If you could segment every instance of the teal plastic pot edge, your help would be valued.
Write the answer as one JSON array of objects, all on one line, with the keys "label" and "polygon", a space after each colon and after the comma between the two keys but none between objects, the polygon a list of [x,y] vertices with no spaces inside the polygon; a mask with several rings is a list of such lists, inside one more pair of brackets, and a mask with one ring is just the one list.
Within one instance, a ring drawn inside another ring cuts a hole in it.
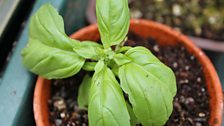
[{"label": "teal plastic pot edge", "polygon": [[[221,82],[222,84],[222,88],[224,92],[224,53],[219,53],[221,54],[216,55],[214,62],[214,64],[216,68],[218,74]],[[224,117],[222,120],[222,126],[224,126]],[[223,113],[223,118],[224,116],[224,111]]]},{"label": "teal plastic pot edge", "polygon": [[217,56],[216,60],[214,62],[217,72],[219,76],[220,80],[222,84],[222,88],[224,89],[224,53],[221,53],[221,54]]},{"label": "teal plastic pot edge", "polygon": [[[0,81],[0,126],[30,126],[35,125],[33,119],[32,104],[33,92],[34,86],[35,76],[28,72],[23,66],[21,60],[21,52],[22,48],[24,48],[27,42],[28,38],[28,23],[27,23],[20,37],[11,57],[8,64],[7,65],[2,78]],[[35,12],[39,7],[45,3],[51,3],[52,5],[60,10],[64,2],[63,0],[36,0],[31,14]]]}]

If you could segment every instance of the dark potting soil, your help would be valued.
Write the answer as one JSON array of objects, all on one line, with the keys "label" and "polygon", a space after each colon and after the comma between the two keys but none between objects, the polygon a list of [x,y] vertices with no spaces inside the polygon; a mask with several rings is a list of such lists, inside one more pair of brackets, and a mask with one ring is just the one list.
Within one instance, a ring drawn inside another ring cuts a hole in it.
[{"label": "dark potting soil", "polygon": [[[172,46],[165,47],[157,45],[155,40],[151,39],[146,40],[138,37],[132,34],[129,34],[129,39],[127,44],[131,46],[144,46],[148,48],[164,63],[172,68],[175,73],[177,81],[177,94],[174,99],[173,104],[173,112],[170,118],[165,126],[209,126],[208,122],[209,116],[210,118],[209,107],[208,94],[205,85],[205,77],[204,79],[202,68],[195,57],[187,52],[187,51],[183,46],[179,45],[174,47]],[[60,80],[56,80],[52,81],[51,98],[49,101],[50,116],[50,120],[53,126],[88,126],[88,118],[86,110],[80,110],[77,104],[77,99],[78,85],[81,83],[84,73],[82,70],[79,74],[67,79]]]}]

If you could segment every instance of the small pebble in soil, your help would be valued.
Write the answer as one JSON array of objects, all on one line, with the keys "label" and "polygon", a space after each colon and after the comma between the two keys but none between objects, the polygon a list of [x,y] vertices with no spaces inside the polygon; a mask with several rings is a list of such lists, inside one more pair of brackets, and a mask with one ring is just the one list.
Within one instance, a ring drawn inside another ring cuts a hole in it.
[{"label": "small pebble in soil", "polygon": [[203,126],[201,123],[197,122],[196,122],[195,126]]},{"label": "small pebble in soil", "polygon": [[154,45],[156,46],[153,46],[153,50],[156,52],[159,52],[159,48],[158,45]]},{"label": "small pebble in soil", "polygon": [[60,111],[66,108],[66,106],[63,99],[59,99],[61,100],[56,100],[54,103],[54,107],[58,109]]},{"label": "small pebble in soil", "polygon": [[174,69],[175,68],[179,67],[178,66],[178,65],[175,61],[173,64]]},{"label": "small pebble in soil", "polygon": [[60,119],[56,119],[55,121],[55,125],[57,126],[61,126],[62,124],[62,120]]},{"label": "small pebble in soil", "polygon": [[199,82],[201,82],[201,78],[199,76],[197,79],[197,82],[201,83]]},{"label": "small pebble in soil", "polygon": [[206,116],[205,113],[202,112],[197,115],[200,117],[205,117]]}]

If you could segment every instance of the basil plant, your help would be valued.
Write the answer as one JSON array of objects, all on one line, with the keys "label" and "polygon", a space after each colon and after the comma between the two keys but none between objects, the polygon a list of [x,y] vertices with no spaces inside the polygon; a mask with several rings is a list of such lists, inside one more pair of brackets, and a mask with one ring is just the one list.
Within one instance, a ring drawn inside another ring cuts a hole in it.
[{"label": "basil plant", "polygon": [[[97,0],[96,5],[96,10],[98,25],[102,43],[98,43],[90,41],[85,41],[81,42],[70,38],[65,34],[63,19],[53,7],[49,4],[44,5],[32,16],[29,28],[29,38],[27,46],[22,51],[23,64],[31,71],[48,79],[60,79],[70,77],[76,74],[82,69],[87,71],[79,88],[78,97],[78,103],[80,108],[84,109],[88,109],[89,126],[134,126],[137,124],[141,124],[145,126],[161,126],[165,124],[172,112],[173,107],[172,102],[176,92],[176,82],[174,74],[172,70],[157,59],[147,48],[139,46],[135,47],[123,46],[127,38],[127,34],[129,30],[129,9],[127,0]],[[92,76],[87,72],[95,72]],[[127,96],[126,100],[124,96]]]}]

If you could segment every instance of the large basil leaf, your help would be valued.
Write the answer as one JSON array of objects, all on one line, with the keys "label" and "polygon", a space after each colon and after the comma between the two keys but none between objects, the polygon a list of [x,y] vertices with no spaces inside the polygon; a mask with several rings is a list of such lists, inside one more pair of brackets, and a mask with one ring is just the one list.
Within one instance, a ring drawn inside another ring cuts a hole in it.
[{"label": "large basil leaf", "polygon": [[36,39],[48,46],[49,46],[62,49],[64,50],[73,51],[73,47],[79,42],[76,40],[74,40],[70,38],[65,34],[64,27],[64,23],[62,18],[58,13],[56,9],[49,4],[44,4],[31,18],[31,20],[29,28],[29,37],[33,38],[31,39]]},{"label": "large basil leaf", "polygon": [[129,20],[130,18],[129,14],[128,1],[126,0],[97,0],[96,3],[96,11],[97,19],[99,30],[101,37],[102,42],[105,48],[107,48],[110,46],[118,44],[122,42],[125,38],[128,32],[129,26]]},{"label": "large basil leaf", "polygon": [[78,93],[78,101],[77,99],[79,107],[79,108],[84,109],[88,108],[88,106],[89,92],[90,88],[92,79],[87,73],[84,78],[79,88]]},{"label": "large basil leaf", "polygon": [[28,69],[37,74],[44,76],[45,78],[52,79],[66,78],[71,76],[79,72],[85,61],[85,60],[73,51],[74,46],[77,45],[78,42],[69,38],[64,32],[63,19],[59,16],[57,12],[50,4],[46,4],[41,7],[31,19],[30,26],[29,37],[29,41],[26,47],[22,51],[23,63]]},{"label": "large basil leaf", "polygon": [[125,55],[131,59],[132,59],[132,61],[140,65],[146,70],[154,76],[159,80],[161,81],[161,83],[163,86],[168,88],[174,98],[175,94],[176,96],[176,81],[175,76],[172,70],[157,59],[147,48],[143,47],[135,47],[127,51]]},{"label": "large basil leaf", "polygon": [[78,55],[74,52],[67,51],[52,47],[48,46],[41,42],[35,39],[30,38],[27,47],[24,48],[22,52],[23,62],[24,65],[31,71],[36,74],[44,76],[45,78],[52,79],[66,78],[71,76],[79,72],[85,61],[85,60]]},{"label": "large basil leaf", "polygon": [[104,65],[103,66],[103,67],[98,65],[102,65],[102,62],[96,65],[96,72],[94,73],[92,82],[90,90],[89,99],[88,114],[89,122],[90,126],[130,126],[130,119],[129,115],[123,95],[122,91],[116,79],[111,70]]},{"label": "large basil leaf", "polygon": [[151,73],[146,70],[145,69],[145,68],[137,64],[133,63],[129,63],[124,65],[119,69],[119,77],[121,82],[121,86],[124,91],[124,92],[128,94],[130,103],[132,104],[133,110],[136,116],[141,123],[145,126],[161,126],[165,124],[169,117],[172,111],[172,104],[173,98],[171,93],[167,88],[163,86],[162,82]]}]

